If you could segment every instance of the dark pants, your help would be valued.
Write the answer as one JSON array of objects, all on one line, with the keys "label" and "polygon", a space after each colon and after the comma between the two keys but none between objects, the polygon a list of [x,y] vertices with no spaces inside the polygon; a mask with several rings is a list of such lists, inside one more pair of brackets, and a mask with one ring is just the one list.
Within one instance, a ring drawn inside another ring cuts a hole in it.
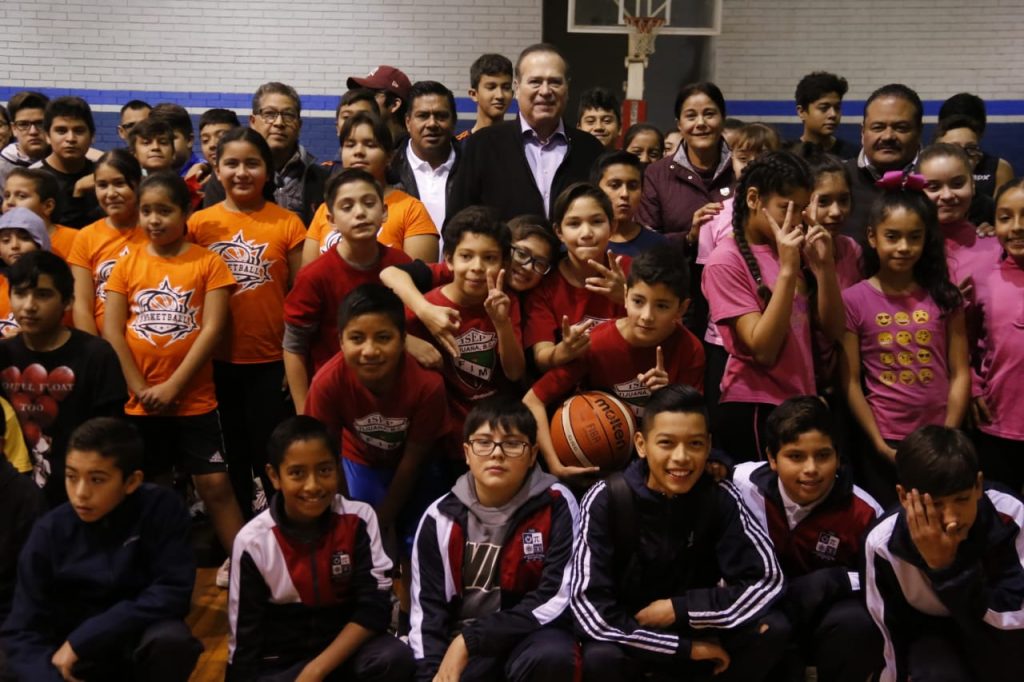
[{"label": "dark pants", "polygon": [[751,461],[762,461],[766,459],[765,450],[766,442],[764,437],[767,418],[776,408],[772,404],[729,402],[719,404],[716,419],[713,423],[713,442],[715,447],[725,451],[735,464]]},{"label": "dark pants", "polygon": [[1024,630],[1001,630],[990,626],[979,620],[968,628],[949,628],[949,633],[919,633],[910,646],[907,658],[907,672],[911,682],[989,682],[1019,680],[1024,676]]},{"label": "dark pants", "polygon": [[[681,633],[682,637],[692,639],[717,640],[730,656],[730,665],[721,675],[713,675],[713,662],[684,661],[668,658],[664,662],[651,659],[642,660],[634,656],[630,649],[611,642],[584,642],[582,654],[584,682],[633,682],[639,680],[655,682],[758,682],[765,679],[783,655],[791,634],[790,623],[781,612],[771,611],[755,623],[732,630],[688,630]],[[769,625],[765,633],[758,632],[762,624]]]},{"label": "dark pants", "polygon": [[1011,489],[1014,493],[1019,495],[1024,487],[1024,442],[1005,439],[976,430],[972,433],[985,480],[1001,483]]},{"label": "dark pants", "polygon": [[237,364],[214,361],[214,377],[232,486],[243,514],[247,519],[253,516],[252,502],[254,477],[260,477],[268,498],[272,490],[265,473],[266,445],[274,428],[295,412],[282,387],[284,373],[283,362],[248,364]]},{"label": "dark pants", "polygon": [[193,637],[183,620],[166,620],[154,623],[144,630],[139,640],[132,646],[127,646],[120,652],[111,652],[104,655],[100,660],[80,659],[73,668],[73,675],[86,682],[119,682],[133,680],[152,682],[187,682],[203,649],[199,641]]},{"label": "dark pants", "polygon": [[487,657],[471,657],[469,663],[460,678],[461,682],[566,682],[574,680],[577,658],[576,641],[570,633],[560,628],[547,626],[540,628],[527,636],[503,659]]},{"label": "dark pants", "polygon": [[[860,458],[855,467],[855,479],[858,485],[864,488],[884,509],[888,509],[898,504],[898,497],[896,491],[897,478],[895,464],[879,453],[869,441],[864,437]],[[886,441],[890,446],[896,449],[899,445],[899,441]]]},{"label": "dark pants", "polygon": [[851,597],[836,602],[827,608],[817,621],[804,626],[801,631],[796,632],[783,662],[772,675],[771,680],[804,680],[806,667],[811,665],[817,668],[817,682],[865,682],[869,676],[879,671],[883,665],[882,655],[883,639],[861,599]]},{"label": "dark pants", "polygon": [[705,353],[705,362],[704,387],[705,402],[711,415],[712,423],[716,423],[721,392],[720,385],[722,380],[729,355],[723,346],[711,343],[703,342]]},{"label": "dark pants", "polygon": [[[325,682],[345,682],[356,679],[360,682],[411,682],[415,671],[415,665],[411,649],[400,640],[388,634],[380,634],[365,642],[348,660],[325,678]],[[266,671],[255,678],[255,682],[293,682],[312,658],[278,670]]]}]

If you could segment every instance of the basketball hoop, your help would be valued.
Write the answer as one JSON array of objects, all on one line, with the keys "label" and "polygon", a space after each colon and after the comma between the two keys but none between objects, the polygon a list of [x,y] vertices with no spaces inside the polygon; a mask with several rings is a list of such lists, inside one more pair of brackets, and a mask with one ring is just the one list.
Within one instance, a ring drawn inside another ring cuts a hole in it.
[{"label": "basketball hoop", "polygon": [[626,15],[622,18],[627,26],[629,39],[628,48],[627,65],[631,62],[642,62],[646,66],[648,57],[654,52],[654,42],[660,28],[666,23],[664,18],[659,17],[630,16]]}]

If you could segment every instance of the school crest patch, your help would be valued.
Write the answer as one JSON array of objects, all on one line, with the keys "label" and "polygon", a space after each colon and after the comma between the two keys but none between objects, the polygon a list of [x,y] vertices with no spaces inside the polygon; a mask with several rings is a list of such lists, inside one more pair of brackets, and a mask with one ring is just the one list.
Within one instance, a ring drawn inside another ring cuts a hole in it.
[{"label": "school crest patch", "polygon": [[545,550],[543,537],[542,533],[533,529],[529,529],[522,534],[522,540],[523,556],[526,561],[542,561],[545,557]]},{"label": "school crest patch", "polygon": [[197,316],[199,309],[190,305],[195,290],[186,291],[171,285],[169,278],[165,277],[158,287],[139,290],[135,295],[132,304],[132,312],[136,315],[129,326],[136,335],[155,346],[159,346],[156,337],[169,337],[163,347],[185,338],[198,329]]},{"label": "school crest patch", "polygon": [[830,531],[823,531],[819,536],[815,548],[815,552],[821,559],[832,560],[836,558],[840,544],[840,538],[835,534]]},{"label": "school crest patch", "polygon": [[471,388],[479,389],[492,379],[497,357],[497,334],[493,332],[486,332],[472,327],[464,334],[456,339],[457,344],[460,352],[459,357],[453,359],[455,368],[459,371],[458,376],[461,381]]},{"label": "school crest patch", "polygon": [[230,241],[215,242],[209,246],[209,250],[220,256],[224,261],[232,273],[238,285],[234,294],[255,289],[271,280],[270,269],[273,262],[263,259],[268,245],[246,240],[242,232],[238,232]]},{"label": "school crest patch", "polygon": [[335,581],[349,578],[353,572],[352,559],[348,553],[339,551],[332,554],[330,563],[331,579]]},{"label": "school crest patch", "polygon": [[651,397],[651,392],[639,379],[631,379],[630,381],[618,383],[614,385],[613,390],[614,394],[628,404],[636,416],[642,416],[643,408]]},{"label": "school crest patch", "polygon": [[367,445],[384,450],[394,450],[400,448],[406,438],[410,420],[406,418],[382,416],[379,412],[370,414],[353,420],[353,428]]}]

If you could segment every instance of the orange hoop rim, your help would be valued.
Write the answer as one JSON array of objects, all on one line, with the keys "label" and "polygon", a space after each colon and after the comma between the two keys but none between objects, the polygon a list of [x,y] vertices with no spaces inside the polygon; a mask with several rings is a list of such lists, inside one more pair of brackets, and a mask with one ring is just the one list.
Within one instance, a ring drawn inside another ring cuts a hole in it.
[{"label": "orange hoop rim", "polygon": [[658,17],[636,16],[625,16],[623,19],[626,25],[639,34],[652,34],[665,24],[664,18]]}]

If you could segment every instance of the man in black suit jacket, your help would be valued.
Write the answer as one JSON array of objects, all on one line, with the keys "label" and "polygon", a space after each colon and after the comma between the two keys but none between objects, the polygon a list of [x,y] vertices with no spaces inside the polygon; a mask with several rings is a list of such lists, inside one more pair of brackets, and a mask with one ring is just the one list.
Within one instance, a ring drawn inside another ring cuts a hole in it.
[{"label": "man in black suit jacket", "polygon": [[553,201],[568,184],[588,179],[592,163],[603,151],[602,145],[591,135],[564,123],[563,118],[568,99],[568,65],[555,46],[543,43],[530,46],[521,53],[515,67],[514,87],[520,111],[518,119],[481,129],[466,141],[452,188],[448,216],[469,205],[485,205],[494,208],[503,220],[528,213],[549,216]]}]

